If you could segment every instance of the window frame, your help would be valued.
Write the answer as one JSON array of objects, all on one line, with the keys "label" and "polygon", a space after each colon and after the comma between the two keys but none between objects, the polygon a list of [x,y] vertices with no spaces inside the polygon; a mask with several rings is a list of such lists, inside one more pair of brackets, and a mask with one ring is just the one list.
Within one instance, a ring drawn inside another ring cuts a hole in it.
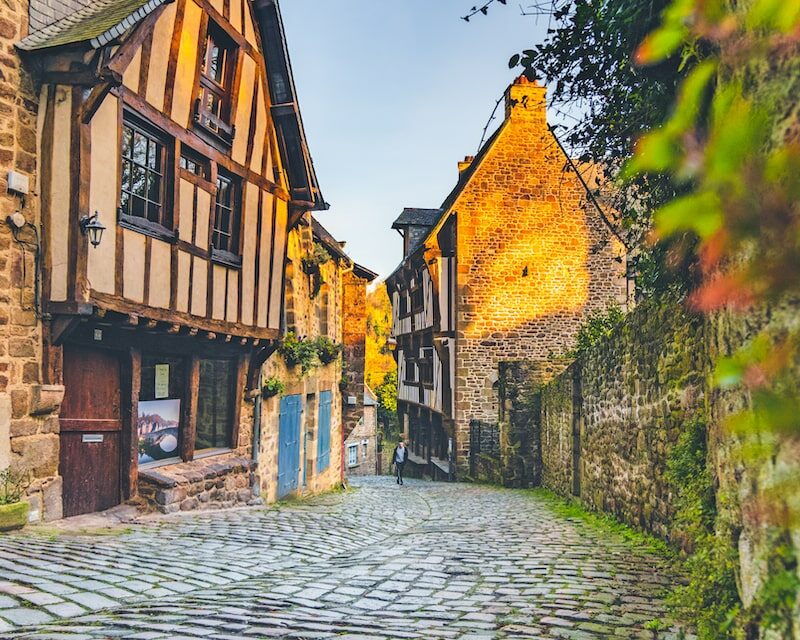
[{"label": "window frame", "polygon": [[[228,172],[218,169],[216,180],[216,193],[214,199],[214,212],[211,224],[211,237],[210,252],[211,260],[229,267],[238,268],[242,266],[242,193],[242,181],[240,177]],[[230,206],[219,203],[223,192],[220,181],[225,181],[229,183],[229,191],[232,195],[232,202]],[[217,227],[221,208],[227,209],[229,214],[227,230]],[[225,249],[217,245],[217,238],[223,236],[229,238],[230,245]],[[236,251],[230,251],[233,247]]]},{"label": "window frame", "polygon": [[[347,444],[348,454],[348,469],[359,465],[358,456],[358,443],[354,444]],[[355,452],[355,456],[351,455]]]},{"label": "window frame", "polygon": [[[222,26],[210,20],[203,38],[194,115],[194,125],[213,142],[222,143],[227,147],[231,146],[235,133],[235,127],[232,122],[233,87],[240,47]],[[211,46],[212,41],[220,51],[226,52],[221,78],[217,79],[208,74]],[[209,94],[216,97],[220,105],[218,114],[205,108],[206,100]]]},{"label": "window frame", "polygon": [[[132,110],[124,109],[122,126],[119,132],[119,143],[118,158],[119,166],[117,208],[118,224],[123,227],[173,243],[178,236],[174,226],[174,204],[172,194],[175,177],[173,167],[175,139],[159,128],[148,122]],[[132,188],[125,189],[124,179],[126,163],[130,165],[128,184],[132,183],[134,166],[145,170],[145,184],[151,172],[160,177],[160,194],[161,202],[156,204],[160,209],[159,221],[150,220],[147,216],[149,205],[156,202],[149,199],[149,193],[144,197],[134,194]],[[150,150],[150,141],[161,147],[161,157],[158,169],[149,166],[149,155],[145,160],[145,165],[140,164],[133,158],[132,143],[130,156],[124,155],[124,139],[126,135],[126,129],[130,129],[134,135],[138,133],[148,141],[147,154]],[[133,198],[142,198],[145,203],[145,217],[131,213]],[[128,194],[127,210],[123,210],[123,194]]]},{"label": "window frame", "polygon": [[[178,165],[179,169],[182,173],[191,175],[210,183],[211,177],[211,160],[202,155],[190,147],[181,144],[180,156],[178,160]],[[189,167],[189,163],[193,164],[196,169],[201,169],[201,173]],[[186,160],[186,166],[183,165]]]},{"label": "window frame", "polygon": [[[198,404],[196,409],[194,434],[191,450],[193,459],[232,450],[235,448],[234,436],[235,432],[234,423],[236,412],[236,383],[238,362],[235,357],[213,356],[199,356],[198,361],[199,370],[197,391],[198,397]],[[226,445],[198,448],[198,436],[200,417],[200,407],[199,400],[201,387],[202,369],[202,361],[219,362],[226,361],[229,365],[227,388],[228,400],[228,407],[226,420]]]}]

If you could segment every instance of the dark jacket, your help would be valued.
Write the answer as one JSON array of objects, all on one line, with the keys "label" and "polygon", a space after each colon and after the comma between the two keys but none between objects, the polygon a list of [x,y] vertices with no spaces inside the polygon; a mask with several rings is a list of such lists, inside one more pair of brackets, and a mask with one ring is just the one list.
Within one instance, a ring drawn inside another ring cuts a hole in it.
[{"label": "dark jacket", "polygon": [[[394,450],[392,455],[390,464],[395,464],[397,461],[397,455],[399,447],[396,446]],[[404,447],[403,452],[403,458],[401,464],[405,464],[408,458],[408,447]]]}]

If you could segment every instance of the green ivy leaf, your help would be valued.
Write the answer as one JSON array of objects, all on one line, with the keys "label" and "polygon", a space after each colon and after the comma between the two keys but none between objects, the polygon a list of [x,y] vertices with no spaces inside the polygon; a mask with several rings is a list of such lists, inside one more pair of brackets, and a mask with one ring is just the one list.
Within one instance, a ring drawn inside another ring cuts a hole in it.
[{"label": "green ivy leaf", "polygon": [[723,214],[720,209],[719,196],[715,193],[707,191],[687,195],[673,200],[656,211],[654,215],[655,226],[659,234],[663,237],[668,236],[680,231],[694,231],[700,237],[705,239],[714,234],[721,226],[723,222]]},{"label": "green ivy leaf", "polygon": [[714,376],[714,380],[717,385],[723,388],[731,388],[737,386],[741,381],[745,372],[745,367],[736,358],[723,358],[718,361],[715,368]]}]

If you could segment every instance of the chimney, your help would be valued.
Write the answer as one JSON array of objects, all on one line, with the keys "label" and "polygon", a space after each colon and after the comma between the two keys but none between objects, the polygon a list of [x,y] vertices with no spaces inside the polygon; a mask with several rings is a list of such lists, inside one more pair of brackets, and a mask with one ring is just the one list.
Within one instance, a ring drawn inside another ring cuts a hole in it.
[{"label": "chimney", "polygon": [[474,160],[474,156],[468,156],[470,155],[464,157],[463,161],[458,162],[458,167],[459,177],[469,168]]},{"label": "chimney", "polygon": [[505,95],[505,119],[517,119],[539,124],[546,127],[546,89],[536,80],[531,81],[522,74],[508,88]]}]

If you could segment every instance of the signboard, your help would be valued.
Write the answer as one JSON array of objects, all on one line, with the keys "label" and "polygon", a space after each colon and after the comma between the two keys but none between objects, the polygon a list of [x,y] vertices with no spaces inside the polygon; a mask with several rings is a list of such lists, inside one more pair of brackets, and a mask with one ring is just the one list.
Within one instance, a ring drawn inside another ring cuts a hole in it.
[{"label": "signboard", "polygon": [[169,398],[169,364],[155,364],[155,386],[154,395],[156,399]]},{"label": "signboard", "polygon": [[168,399],[170,400],[140,401],[138,405],[139,411],[137,429],[138,433],[139,465],[160,460],[175,458],[179,455],[178,447],[179,441],[180,399]]}]

